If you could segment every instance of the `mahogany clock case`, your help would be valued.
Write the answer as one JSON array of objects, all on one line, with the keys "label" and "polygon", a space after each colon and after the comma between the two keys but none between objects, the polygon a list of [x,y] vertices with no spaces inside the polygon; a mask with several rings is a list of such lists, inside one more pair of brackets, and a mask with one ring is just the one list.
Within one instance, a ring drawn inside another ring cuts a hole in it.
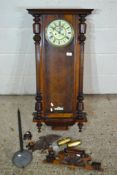
[{"label": "mahogany clock case", "polygon": [[[93,9],[28,9],[28,11],[34,18],[34,22],[33,27],[35,46],[36,68],[36,101],[34,117],[33,121],[34,120],[40,127],[42,122],[43,122],[55,129],[56,128],[67,129],[67,127],[76,123],[76,121],[80,127],[84,124],[82,123],[87,121],[86,114],[83,110],[84,110],[83,99],[83,73],[84,51],[84,45],[86,29],[85,17],[91,13]],[[48,42],[45,35],[45,31],[48,25],[53,21],[58,19],[65,20],[71,25],[74,31],[74,36],[72,40],[68,45],[61,47],[56,47]]]}]

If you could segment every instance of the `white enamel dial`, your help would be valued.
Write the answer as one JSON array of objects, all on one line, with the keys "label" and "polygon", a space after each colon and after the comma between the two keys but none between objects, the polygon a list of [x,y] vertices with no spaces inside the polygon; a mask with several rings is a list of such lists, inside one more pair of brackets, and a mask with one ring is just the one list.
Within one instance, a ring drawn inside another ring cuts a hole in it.
[{"label": "white enamel dial", "polygon": [[72,27],[68,22],[64,20],[58,19],[59,20],[55,20],[50,23],[47,27],[45,31],[45,36],[47,41],[54,46],[59,47],[65,46],[69,44],[72,40],[74,36],[74,31]]}]

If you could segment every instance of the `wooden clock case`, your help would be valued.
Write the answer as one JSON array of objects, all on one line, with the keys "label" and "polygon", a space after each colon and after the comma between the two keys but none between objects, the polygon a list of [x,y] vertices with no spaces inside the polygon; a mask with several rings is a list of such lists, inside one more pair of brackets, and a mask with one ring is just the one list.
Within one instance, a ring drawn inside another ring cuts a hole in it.
[{"label": "wooden clock case", "polygon": [[[77,123],[79,127],[79,131],[81,131],[84,122],[87,122],[86,112],[85,114],[84,109],[83,99],[84,101],[83,92],[83,75],[84,53],[84,44],[86,37],[85,38],[86,30],[86,23],[85,23],[87,15],[91,14],[93,9],[27,9],[29,14],[31,14],[34,18],[33,29],[35,45],[36,69],[36,100],[34,116],[33,121],[37,123],[39,131],[43,122],[47,125],[52,127],[52,129],[67,129],[68,127]],[[48,24],[52,21],[57,19],[62,19],[68,21],[72,26],[74,30],[74,37],[70,44],[64,47],[54,47],[46,40],[45,35],[45,30]]]}]

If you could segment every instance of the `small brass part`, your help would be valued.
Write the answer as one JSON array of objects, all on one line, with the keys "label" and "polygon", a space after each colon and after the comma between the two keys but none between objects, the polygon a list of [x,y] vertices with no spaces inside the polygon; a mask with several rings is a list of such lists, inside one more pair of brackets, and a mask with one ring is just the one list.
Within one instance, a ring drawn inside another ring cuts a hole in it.
[{"label": "small brass part", "polygon": [[81,141],[79,140],[75,140],[77,141],[73,141],[67,144],[67,147],[71,148],[69,147],[73,147],[77,146],[81,144]]},{"label": "small brass part", "polygon": [[57,142],[58,146],[61,146],[70,142],[71,140],[71,138],[69,137],[67,137],[62,139],[58,141]]}]

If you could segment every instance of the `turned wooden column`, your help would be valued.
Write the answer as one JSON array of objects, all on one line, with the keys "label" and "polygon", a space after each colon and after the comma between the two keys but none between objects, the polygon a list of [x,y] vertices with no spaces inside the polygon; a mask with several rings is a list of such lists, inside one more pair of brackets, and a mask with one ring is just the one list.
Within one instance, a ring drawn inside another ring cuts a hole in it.
[{"label": "turned wooden column", "polygon": [[85,24],[86,19],[84,18],[88,15],[82,14],[80,14],[79,17],[79,34],[78,38],[80,46],[80,56],[79,65],[80,63],[79,70],[79,92],[77,98],[77,119],[79,120],[78,124],[79,128],[80,133],[81,132],[83,124],[83,122],[86,122],[87,120],[86,113],[84,111],[84,104],[83,99],[84,101],[83,88],[83,80],[84,64],[84,46],[86,38],[85,36],[86,32],[86,22]]},{"label": "turned wooden column", "polygon": [[41,49],[40,45],[41,37],[40,35],[41,31],[40,16],[41,15],[34,15],[33,31],[34,35],[33,40],[34,38],[35,44],[35,52],[36,68],[36,95],[35,100],[36,98],[35,108],[35,112],[33,113],[34,117],[33,120],[38,122],[37,125],[37,126],[39,130],[39,132],[42,124],[41,123],[42,106],[42,101],[41,86],[41,69],[42,65],[41,67],[42,62],[41,57]]}]

